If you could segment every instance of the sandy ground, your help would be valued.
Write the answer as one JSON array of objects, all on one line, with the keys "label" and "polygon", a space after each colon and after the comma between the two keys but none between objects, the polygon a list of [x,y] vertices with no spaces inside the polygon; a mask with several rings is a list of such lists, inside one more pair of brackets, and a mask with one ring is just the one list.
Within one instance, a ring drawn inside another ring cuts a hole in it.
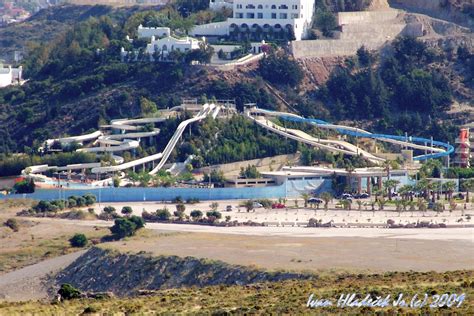
[{"label": "sandy ground", "polygon": [[362,272],[405,271],[411,270],[418,271],[445,271],[463,269],[474,269],[474,242],[467,240],[438,240],[416,239],[407,234],[399,234],[395,232],[382,234],[374,233],[373,238],[362,237],[350,236],[344,232],[330,231],[311,237],[298,237],[277,235],[273,236],[256,236],[202,233],[165,233],[156,231],[154,236],[145,239],[120,242],[103,245],[107,247],[132,252],[144,251],[159,255],[191,256],[219,260],[232,264],[249,265],[273,270],[277,269],[318,272],[322,270]]},{"label": "sandy ground", "polygon": [[[458,205],[457,209],[452,212],[446,211],[439,214],[433,211],[421,212],[412,212],[408,211],[400,213],[394,210],[393,206],[386,207],[387,211],[371,211],[371,206],[364,207],[359,211],[358,206],[354,204],[351,211],[335,209],[335,204],[331,202],[329,211],[324,211],[322,205],[319,210],[307,208],[269,209],[259,208],[247,213],[244,207],[238,205],[244,201],[234,200],[218,201],[218,211],[222,212],[223,220],[226,216],[230,216],[232,221],[244,222],[251,221],[262,223],[263,222],[308,222],[310,218],[320,219],[325,223],[331,221],[342,224],[347,223],[368,223],[385,224],[388,219],[393,219],[397,223],[403,224],[414,223],[418,221],[426,221],[434,223],[442,223],[454,225],[461,224],[474,224],[474,204],[468,204],[465,211],[462,205]],[[141,215],[143,211],[154,212],[158,209],[167,208],[172,214],[176,209],[176,204],[169,203],[165,204],[160,202],[130,202],[122,203],[106,203],[96,204],[94,208],[97,214],[107,205],[114,206],[119,213],[123,206],[131,206],[135,215]],[[209,201],[193,204],[185,204],[186,209],[185,212],[188,216],[192,210],[200,210],[204,214],[211,209]],[[294,200],[287,202],[287,206],[294,206]],[[229,204],[232,208],[231,213],[225,210]],[[473,219],[470,220],[464,215],[470,215]],[[302,200],[299,200],[300,207],[304,204]]]},{"label": "sandy ground", "polygon": [[47,298],[47,295],[45,283],[48,276],[56,273],[70,264],[86,251],[84,250],[73,253],[42,261],[42,262],[26,267],[0,276],[0,300],[10,301],[29,300],[37,300]]}]

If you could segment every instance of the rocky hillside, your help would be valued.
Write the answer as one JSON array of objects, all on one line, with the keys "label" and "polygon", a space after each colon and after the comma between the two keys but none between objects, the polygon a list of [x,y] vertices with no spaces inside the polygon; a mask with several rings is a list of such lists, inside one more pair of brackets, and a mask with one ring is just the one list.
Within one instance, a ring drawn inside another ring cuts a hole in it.
[{"label": "rocky hillside", "polygon": [[312,279],[310,275],[281,272],[272,273],[240,266],[235,266],[216,261],[208,261],[191,257],[181,258],[175,256],[167,257],[150,257],[145,254],[131,255],[118,253],[96,247],[91,249],[55,277],[55,284],[69,283],[83,291],[102,292],[112,292],[117,295],[124,296],[136,294],[140,290],[151,290],[166,289],[195,286],[200,287],[215,285],[243,285],[255,283],[282,281],[292,279]]}]

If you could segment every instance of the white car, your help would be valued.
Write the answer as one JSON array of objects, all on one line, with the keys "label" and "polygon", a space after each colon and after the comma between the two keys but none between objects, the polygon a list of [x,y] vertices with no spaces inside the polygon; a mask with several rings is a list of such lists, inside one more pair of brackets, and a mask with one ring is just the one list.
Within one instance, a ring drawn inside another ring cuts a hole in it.
[{"label": "white car", "polygon": [[258,208],[262,208],[264,206],[262,204],[257,202],[253,202],[252,208],[253,206],[254,209]]}]

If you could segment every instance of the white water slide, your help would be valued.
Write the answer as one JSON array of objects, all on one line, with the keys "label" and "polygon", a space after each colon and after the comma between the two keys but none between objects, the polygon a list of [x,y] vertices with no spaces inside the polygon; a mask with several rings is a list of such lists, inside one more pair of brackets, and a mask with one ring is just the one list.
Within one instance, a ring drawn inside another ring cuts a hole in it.
[{"label": "white water slide", "polygon": [[125,163],[113,166],[101,167],[94,168],[90,171],[93,173],[104,173],[121,171],[127,169],[142,165],[159,160],[161,160],[156,167],[154,167],[150,174],[155,174],[163,167],[187,126],[192,123],[203,119],[209,115],[216,107],[214,104],[205,104],[200,112],[194,117],[184,121],[179,124],[175,132],[165,148],[162,153],[159,153],[135,160]]},{"label": "white water slide", "polygon": [[[339,152],[351,155],[360,155],[375,163],[379,163],[385,159],[373,155],[348,142],[336,140],[324,140],[315,138],[300,130],[287,129],[272,122],[261,116],[252,117],[252,114],[262,114],[266,116],[279,117],[291,117],[304,120],[304,118],[295,114],[282,112],[278,112],[255,108],[246,111],[246,116],[253,120],[258,124],[263,127],[283,136],[324,149],[335,152]],[[445,149],[415,144],[415,143],[380,137],[376,139],[380,141],[396,144],[401,146],[433,152],[444,153]],[[327,124],[314,124],[321,128],[336,130],[340,129],[352,131],[358,133],[363,133],[371,135],[371,133],[361,129],[353,127],[326,123]]]}]

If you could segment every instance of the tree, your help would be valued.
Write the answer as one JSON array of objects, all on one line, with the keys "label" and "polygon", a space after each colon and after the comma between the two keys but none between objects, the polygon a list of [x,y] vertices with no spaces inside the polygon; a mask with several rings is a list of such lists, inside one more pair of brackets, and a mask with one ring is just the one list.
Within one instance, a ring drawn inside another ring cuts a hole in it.
[{"label": "tree", "polygon": [[83,196],[86,202],[85,202],[87,206],[94,205],[92,204],[96,203],[96,199],[95,195],[89,193]]},{"label": "tree", "polygon": [[332,201],[333,197],[329,192],[323,192],[320,196],[320,197],[324,202],[324,207],[326,211],[328,210],[328,206],[330,201]]},{"label": "tree", "polygon": [[115,220],[114,224],[110,229],[111,233],[118,239],[131,236],[135,233],[137,227],[135,223],[126,218],[119,218]]},{"label": "tree", "polygon": [[308,200],[310,199],[310,195],[307,193],[303,193],[302,192],[301,197],[304,201],[304,207],[307,208],[308,206]]},{"label": "tree", "polygon": [[13,188],[15,192],[19,194],[23,194],[34,193],[35,189],[35,183],[33,179],[25,179],[21,181],[16,183],[15,184]]},{"label": "tree", "polygon": [[387,200],[385,200],[385,199],[383,196],[381,197],[377,200],[377,203],[380,211],[384,210],[384,207],[387,202]]},{"label": "tree", "polygon": [[186,208],[184,204],[181,203],[176,205],[176,210],[181,213],[184,213]]},{"label": "tree", "polygon": [[86,246],[88,242],[88,241],[87,237],[84,234],[78,233],[73,236],[73,237],[69,239],[70,245],[73,247],[81,248]]},{"label": "tree", "polygon": [[60,294],[61,299],[65,300],[76,299],[81,297],[81,292],[70,284],[66,283],[64,285],[63,283],[58,291],[59,296]]},{"label": "tree", "polygon": [[366,67],[370,65],[372,61],[372,57],[370,53],[367,48],[363,45],[357,51],[357,55],[359,63],[361,66]]},{"label": "tree", "polygon": [[246,209],[247,212],[249,212],[254,209],[254,202],[252,200],[248,200],[246,201],[245,201],[243,205]]},{"label": "tree", "polygon": [[103,208],[103,211],[104,213],[112,215],[116,213],[116,209],[114,207],[110,206],[107,206]]},{"label": "tree", "polygon": [[385,187],[387,191],[388,198],[391,202],[392,198],[392,190],[394,190],[400,182],[401,181],[391,179],[384,181],[384,187]]},{"label": "tree", "polygon": [[192,211],[191,211],[190,215],[194,222],[195,221],[196,221],[202,218],[203,214],[200,210],[194,210]]},{"label": "tree", "polygon": [[126,215],[126,216],[131,214],[133,213],[133,209],[129,206],[124,206],[121,211],[122,214]]},{"label": "tree", "polygon": [[335,16],[332,12],[325,10],[318,9],[316,12],[315,22],[315,26],[320,29],[323,33],[323,35],[327,37],[331,36],[331,31],[335,29],[338,25],[337,26],[337,21]]},{"label": "tree", "polygon": [[294,87],[298,85],[302,81],[303,77],[303,72],[298,64],[295,60],[289,59],[288,55],[282,54],[272,53],[260,60],[259,66],[259,70],[263,78],[275,84],[279,84],[288,85]]},{"label": "tree", "polygon": [[474,178],[465,180],[461,183],[461,187],[466,193],[466,203],[468,203],[470,202],[469,193],[472,191],[474,191]]},{"label": "tree", "polygon": [[114,178],[113,176],[113,186],[117,188],[118,187],[120,186],[121,179],[119,177],[115,176]]},{"label": "tree", "polygon": [[261,177],[261,176],[257,169],[255,165],[248,165],[245,169],[242,167],[239,175],[241,178],[248,179],[253,179]]},{"label": "tree", "polygon": [[448,194],[448,200],[451,201],[453,196],[453,193],[456,187],[456,183],[453,181],[449,181],[445,183],[443,185],[445,189]]}]

